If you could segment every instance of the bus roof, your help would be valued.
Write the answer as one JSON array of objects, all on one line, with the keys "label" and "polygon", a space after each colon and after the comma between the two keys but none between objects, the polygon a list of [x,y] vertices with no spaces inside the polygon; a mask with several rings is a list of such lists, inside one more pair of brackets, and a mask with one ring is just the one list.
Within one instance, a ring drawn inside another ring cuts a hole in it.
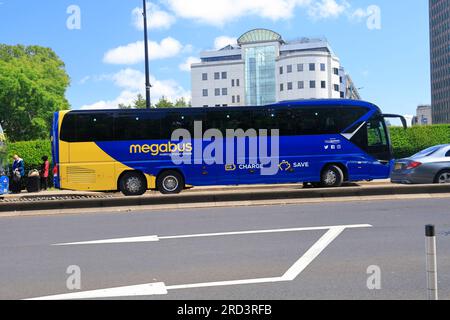
[{"label": "bus roof", "polygon": [[154,109],[156,108],[148,109],[110,109],[88,110],[73,110],[69,113],[93,113],[116,112],[132,113],[139,112],[159,112],[176,111],[189,112],[201,110],[221,110],[223,111],[231,109],[236,110],[246,110],[257,109],[263,107],[270,107],[274,108],[289,107],[324,107],[334,106],[361,107],[373,110],[380,111],[380,108],[373,104],[372,103],[360,100],[338,99],[312,99],[310,100],[300,100],[284,101],[264,106],[245,106],[231,107],[233,106],[223,107],[197,108],[198,107],[182,108],[168,108]]}]

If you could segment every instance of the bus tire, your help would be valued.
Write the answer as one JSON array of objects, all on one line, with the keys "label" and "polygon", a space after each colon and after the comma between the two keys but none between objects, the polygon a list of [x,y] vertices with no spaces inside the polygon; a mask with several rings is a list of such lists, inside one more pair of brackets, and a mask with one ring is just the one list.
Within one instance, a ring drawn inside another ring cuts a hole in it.
[{"label": "bus tire", "polygon": [[158,190],[163,194],[178,194],[184,189],[185,185],[183,176],[178,172],[173,170],[169,170],[163,172],[158,176],[156,184]]},{"label": "bus tire", "polygon": [[324,187],[328,188],[333,187],[341,187],[344,181],[344,174],[342,170],[342,169],[335,165],[331,165],[326,167],[323,171],[321,175],[321,186]]},{"label": "bus tire", "polygon": [[121,178],[119,184],[119,188],[122,193],[126,196],[139,196],[144,194],[147,190],[147,182],[143,174],[136,172],[126,172]]}]

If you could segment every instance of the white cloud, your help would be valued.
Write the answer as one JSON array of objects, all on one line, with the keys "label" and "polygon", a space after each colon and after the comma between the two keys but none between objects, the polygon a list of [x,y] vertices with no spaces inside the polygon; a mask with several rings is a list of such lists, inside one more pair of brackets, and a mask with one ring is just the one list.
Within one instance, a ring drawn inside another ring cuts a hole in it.
[{"label": "white cloud", "polygon": [[192,19],[204,23],[217,26],[222,26],[226,23],[235,20],[244,16],[254,15],[270,19],[274,21],[292,18],[294,9],[299,6],[305,6],[311,3],[312,0],[222,0],[165,0],[168,6],[177,16],[188,19]]},{"label": "white cloud", "polygon": [[367,10],[366,10],[359,8],[355,10],[350,15],[350,19],[358,21],[360,21],[368,16]]},{"label": "white cloud", "polygon": [[315,2],[311,4],[308,10],[308,13],[312,18],[317,19],[335,18],[340,16],[342,14],[348,9],[350,8],[350,4],[345,0],[339,2],[335,0],[321,0]]},{"label": "white cloud", "polygon": [[237,38],[233,37],[223,36],[219,36],[221,37],[217,37],[214,42],[214,48],[215,50],[219,50],[229,45],[236,45],[237,43]]},{"label": "white cloud", "polygon": [[[158,5],[148,2],[147,3],[147,17],[148,19],[147,24],[149,29],[168,29],[176,22],[176,18],[172,15],[165,11],[162,11]],[[142,12],[143,12],[143,7],[136,7],[132,12],[132,22],[136,29],[140,30],[144,30],[144,24]]]},{"label": "white cloud", "polygon": [[[119,64],[130,65],[139,63],[145,60],[144,47],[144,41],[137,41],[139,42],[132,43],[109,50],[104,56],[103,61],[109,64]],[[152,60],[163,59],[176,56],[183,50],[183,45],[177,40],[168,36],[159,43],[151,41],[149,41],[149,59]]]},{"label": "white cloud", "polygon": [[188,57],[186,60],[186,61],[179,65],[179,69],[182,71],[189,72],[191,71],[191,65],[196,63],[200,63],[201,61],[199,58],[195,57]]},{"label": "white cloud", "polygon": [[[145,75],[141,71],[129,68],[128,68],[107,76],[103,75],[95,78],[111,81],[119,88],[122,90],[119,96],[112,100],[103,100],[87,105],[82,106],[81,109],[87,110],[100,109],[117,109],[119,104],[131,105],[135,101],[138,94],[145,96]],[[156,102],[163,96],[173,102],[182,97],[189,101],[191,98],[191,93],[178,84],[175,80],[158,80],[151,76],[150,79],[152,85],[151,94],[153,102]]]}]

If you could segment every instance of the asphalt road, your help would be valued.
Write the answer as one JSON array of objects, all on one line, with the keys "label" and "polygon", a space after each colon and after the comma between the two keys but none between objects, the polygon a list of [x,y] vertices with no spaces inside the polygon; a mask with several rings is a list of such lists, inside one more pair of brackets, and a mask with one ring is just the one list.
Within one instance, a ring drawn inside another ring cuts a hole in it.
[{"label": "asphalt road", "polygon": [[[439,281],[440,299],[450,299],[450,199],[433,199],[311,204],[307,205],[228,208],[220,209],[199,209],[122,213],[110,213],[12,218],[0,218],[0,299],[22,299],[152,283],[159,283],[167,294],[142,296],[142,299],[426,299],[425,247],[424,226],[431,223],[437,227]],[[68,266],[79,265],[81,272],[81,290],[69,291],[66,286]],[[122,239],[115,243],[53,246],[57,244],[144,236],[159,236],[147,238],[147,242],[128,242]],[[381,271],[381,289],[369,290],[367,284],[368,277],[367,268],[376,265]],[[316,230],[284,230],[282,229],[320,227]],[[191,289],[181,285],[194,284]],[[121,295],[130,291],[122,288]],[[243,231],[254,231],[254,233],[239,233]]]}]

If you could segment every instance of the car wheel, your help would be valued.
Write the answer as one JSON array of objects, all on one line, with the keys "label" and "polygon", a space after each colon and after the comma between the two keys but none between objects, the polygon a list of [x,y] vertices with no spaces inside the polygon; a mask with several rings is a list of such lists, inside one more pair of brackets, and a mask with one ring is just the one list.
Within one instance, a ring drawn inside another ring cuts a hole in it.
[{"label": "car wheel", "polygon": [[341,187],[344,180],[344,175],[342,170],[338,167],[334,165],[331,165],[326,168],[322,173],[321,178],[321,186],[324,187]]},{"label": "car wheel", "polygon": [[163,194],[178,194],[183,190],[185,185],[183,176],[178,172],[176,171],[165,171],[158,176],[157,183],[157,189]]},{"label": "car wheel", "polygon": [[435,183],[442,184],[450,184],[450,170],[446,170],[442,171],[437,174],[435,179]]},{"label": "car wheel", "polygon": [[120,191],[126,196],[139,196],[144,194],[147,190],[147,182],[145,178],[141,173],[133,172],[129,172],[124,174],[119,183]]}]

